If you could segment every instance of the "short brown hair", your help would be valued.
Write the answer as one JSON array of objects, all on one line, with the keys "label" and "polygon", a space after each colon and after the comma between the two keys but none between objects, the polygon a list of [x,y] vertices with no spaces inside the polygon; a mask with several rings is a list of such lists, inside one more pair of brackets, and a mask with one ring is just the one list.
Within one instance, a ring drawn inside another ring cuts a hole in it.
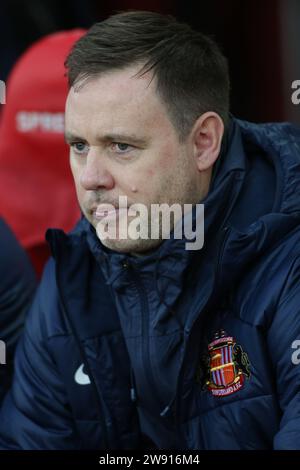
[{"label": "short brown hair", "polygon": [[174,17],[148,11],[127,11],[112,16],[104,21],[94,24],[86,34],[76,42],[65,62],[70,87],[80,81],[95,77],[106,71],[125,68],[132,65],[141,63],[140,75],[152,70],[156,79],[157,91],[166,107],[172,122],[182,140],[187,136],[197,118],[206,111],[213,111],[219,114],[226,127],[229,116],[229,77],[227,61],[214,41],[209,37],[193,29],[188,25],[177,21]]}]

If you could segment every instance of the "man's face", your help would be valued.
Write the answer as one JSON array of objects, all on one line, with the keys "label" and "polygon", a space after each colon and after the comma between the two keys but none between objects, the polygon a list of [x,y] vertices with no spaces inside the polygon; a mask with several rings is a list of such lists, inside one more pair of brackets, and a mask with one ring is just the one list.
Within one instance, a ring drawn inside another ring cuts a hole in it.
[{"label": "man's face", "polygon": [[[181,144],[165,107],[155,90],[155,81],[150,72],[142,77],[134,77],[139,67],[130,67],[123,70],[108,72],[88,81],[81,86],[70,89],[66,105],[66,138],[70,145],[70,162],[80,206],[86,218],[96,229],[102,216],[97,207],[101,204],[111,204],[118,209],[119,196],[126,196],[128,205],[142,202],[150,211],[150,204],[198,203],[203,191],[199,182],[199,173],[193,157],[193,145],[189,138]],[[117,229],[117,236],[102,240],[104,245],[117,251],[137,253],[146,252],[160,244],[161,240],[121,238]],[[123,209],[115,212],[117,225],[125,213]],[[128,224],[133,217],[127,217]]]}]

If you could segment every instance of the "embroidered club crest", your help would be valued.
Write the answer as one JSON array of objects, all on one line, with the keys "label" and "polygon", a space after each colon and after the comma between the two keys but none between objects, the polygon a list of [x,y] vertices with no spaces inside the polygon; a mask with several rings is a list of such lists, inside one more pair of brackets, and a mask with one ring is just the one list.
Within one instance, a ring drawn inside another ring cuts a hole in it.
[{"label": "embroidered club crest", "polygon": [[220,397],[229,395],[238,391],[244,386],[245,378],[250,378],[250,364],[247,353],[243,351],[242,347],[236,343],[233,337],[228,335],[224,330],[221,330],[216,333],[213,341],[208,346],[208,354],[205,361],[206,365],[205,381],[204,386],[215,396]]}]

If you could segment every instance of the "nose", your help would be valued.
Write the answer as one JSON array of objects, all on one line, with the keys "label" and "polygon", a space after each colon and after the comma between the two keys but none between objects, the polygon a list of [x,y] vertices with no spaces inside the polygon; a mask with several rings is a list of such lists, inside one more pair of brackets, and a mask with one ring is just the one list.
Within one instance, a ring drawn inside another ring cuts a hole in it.
[{"label": "nose", "polygon": [[112,189],[114,185],[114,181],[113,177],[109,171],[105,166],[104,159],[99,153],[96,149],[90,148],[89,152],[87,156],[86,161],[81,173],[80,180],[81,186],[86,190],[96,190],[100,188]]}]

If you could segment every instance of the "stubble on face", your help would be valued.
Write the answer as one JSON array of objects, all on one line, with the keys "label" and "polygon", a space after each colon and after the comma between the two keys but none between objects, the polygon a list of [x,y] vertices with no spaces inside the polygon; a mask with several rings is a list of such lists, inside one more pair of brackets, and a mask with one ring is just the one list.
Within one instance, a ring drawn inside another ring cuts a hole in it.
[{"label": "stubble on face", "polygon": [[[184,204],[197,204],[199,201],[199,188],[196,179],[191,179],[188,159],[187,155],[182,154],[181,159],[177,159],[177,164],[166,174],[161,175],[157,182],[159,189],[151,203],[143,203],[147,210],[148,218],[142,218],[138,212],[137,215],[140,224],[138,229],[139,233],[147,234],[147,238],[131,239],[129,235],[126,239],[119,239],[118,222],[116,225],[117,237],[114,239],[107,238],[101,242],[109,249],[119,252],[138,254],[144,254],[151,252],[159,246],[163,240],[170,237],[175,225],[179,220],[175,216],[170,218],[170,233],[163,233],[163,227],[168,226],[162,218],[164,217],[163,212],[159,212],[159,218],[154,216],[151,220],[151,216],[157,212],[151,209],[151,205],[161,205],[166,204],[170,207],[175,204],[180,206],[182,215],[184,214]],[[128,217],[128,225],[133,222],[134,217]],[[158,234],[158,238],[150,238],[153,233]],[[137,202],[142,203],[142,201]]]}]

